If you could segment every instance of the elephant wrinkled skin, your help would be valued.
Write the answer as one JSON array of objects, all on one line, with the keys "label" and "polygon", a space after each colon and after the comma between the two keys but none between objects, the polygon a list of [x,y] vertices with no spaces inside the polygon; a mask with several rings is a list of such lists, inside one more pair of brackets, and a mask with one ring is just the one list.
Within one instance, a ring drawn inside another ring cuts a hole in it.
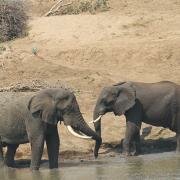
[{"label": "elephant wrinkled skin", "polygon": [[123,141],[123,150],[124,154],[129,155],[133,155],[130,151],[130,147],[134,142],[136,149],[134,154],[140,154],[140,131],[142,122],[152,125],[157,126],[161,126],[167,128],[177,133],[177,151],[180,151],[180,86],[172,82],[166,81],[161,82],[153,83],[127,82],[123,82],[107,87],[103,88],[97,100],[96,105],[94,111],[93,118],[97,120],[94,120],[95,129],[98,135],[101,136],[101,117],[98,121],[98,117],[100,117],[108,112],[112,112],[116,115],[120,116],[120,115],[124,114],[126,118],[126,129],[125,138]]},{"label": "elephant wrinkled skin", "polygon": [[[57,125],[58,121],[63,121],[66,126],[70,129],[72,133],[80,137],[84,138],[88,138],[96,140],[96,142],[100,147],[101,142],[101,138],[90,128],[84,120],[80,110],[74,94],[67,89],[59,88],[53,88],[51,89],[45,89],[33,94],[31,93],[28,94],[7,92],[8,93],[1,93],[1,97],[0,104],[1,107],[0,112],[0,159],[1,163],[5,162],[8,166],[13,166],[14,162],[14,156],[17,148],[19,144],[30,142],[31,146],[31,170],[38,170],[40,165],[44,144],[45,140],[47,146],[49,161],[49,168],[58,168],[59,141],[59,137],[57,129]],[[6,155],[4,159],[2,150],[3,146],[7,146],[7,150]],[[97,154],[99,147],[95,147],[97,148],[94,153]]]}]

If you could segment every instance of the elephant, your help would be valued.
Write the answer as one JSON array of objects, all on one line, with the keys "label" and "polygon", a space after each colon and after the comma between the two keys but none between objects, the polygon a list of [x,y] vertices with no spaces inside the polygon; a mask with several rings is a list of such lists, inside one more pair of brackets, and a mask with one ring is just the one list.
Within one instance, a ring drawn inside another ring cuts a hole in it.
[{"label": "elephant", "polygon": [[[137,155],[141,153],[140,140],[140,131],[142,122],[155,126],[163,127],[168,128],[176,133],[177,140],[177,144],[176,151],[179,152],[180,150],[180,85],[174,83],[169,81],[163,81],[154,83],[132,82],[128,81],[126,82],[122,82],[109,86],[103,88],[96,102],[93,113],[93,121],[96,133],[101,137],[101,119],[103,115],[109,112],[113,112],[115,116],[119,116],[124,115],[126,119],[126,128],[125,137],[122,144],[123,152],[124,156]],[[132,153],[131,148],[133,146],[135,150]]]},{"label": "elephant", "polygon": [[[63,88],[50,88],[48,89],[44,89],[34,93],[23,93],[7,92],[1,93],[0,100],[0,158],[1,164],[5,164],[11,167],[14,165],[14,157],[19,144],[27,143],[30,142],[31,148],[31,162],[30,166],[31,170],[38,170],[40,166],[40,163],[43,151],[44,141],[46,142],[49,161],[49,169],[58,168],[59,141],[59,137],[57,127],[57,122],[63,122],[64,124],[72,134],[78,137],[86,139],[91,139],[95,140],[97,144],[101,144],[101,137],[98,136],[95,131],[92,130],[85,121],[80,111],[78,103],[74,94],[70,90]],[[7,146],[7,149],[5,159],[3,155],[3,147]],[[97,145],[94,150],[94,154],[97,154],[99,148]]]}]

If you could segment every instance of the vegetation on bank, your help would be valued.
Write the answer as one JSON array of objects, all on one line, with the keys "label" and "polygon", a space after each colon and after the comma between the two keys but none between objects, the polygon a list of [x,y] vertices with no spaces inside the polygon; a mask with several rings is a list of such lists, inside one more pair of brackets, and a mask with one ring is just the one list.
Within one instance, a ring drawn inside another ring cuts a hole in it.
[{"label": "vegetation on bank", "polygon": [[15,38],[24,36],[26,33],[27,23],[27,19],[28,19],[25,11],[25,7],[23,1],[19,0],[0,0],[0,42],[5,42],[3,41],[11,40]]},{"label": "vegetation on bank", "polygon": [[69,1],[63,0],[58,0],[55,5],[50,9],[50,11],[45,14],[46,16],[55,15],[63,15],[67,14],[69,15],[74,14],[78,14],[87,12],[93,14],[99,11],[100,12],[105,11],[109,9],[108,4],[108,0],[73,0]]},{"label": "vegetation on bank", "polygon": [[[27,33],[27,21],[28,17],[26,11],[26,9],[24,3],[24,1],[28,7],[28,5],[27,1],[22,0],[0,0],[0,42],[11,40],[18,37],[22,37],[26,35]],[[74,14],[78,14],[87,12],[93,14],[97,12],[109,10],[108,4],[108,0],[57,0],[53,6],[54,7],[49,7],[50,10],[44,15],[46,16],[57,15]],[[42,2],[44,1],[39,1]]]}]

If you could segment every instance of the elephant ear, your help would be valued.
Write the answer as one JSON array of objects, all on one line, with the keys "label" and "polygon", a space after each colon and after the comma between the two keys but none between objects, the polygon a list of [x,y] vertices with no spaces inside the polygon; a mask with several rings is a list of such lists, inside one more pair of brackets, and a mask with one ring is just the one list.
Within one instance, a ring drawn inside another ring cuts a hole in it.
[{"label": "elephant ear", "polygon": [[51,97],[47,94],[40,94],[33,96],[30,100],[28,104],[28,108],[34,118],[39,118],[43,121],[49,124],[57,124],[58,120],[57,119],[55,110],[55,106],[53,102],[52,97]]},{"label": "elephant ear", "polygon": [[28,107],[29,111],[31,112],[32,116],[38,118],[38,117],[41,118],[42,116],[42,112],[43,108],[41,103],[39,100],[39,103],[37,103],[38,101],[36,96],[34,96],[29,100]]},{"label": "elephant ear", "polygon": [[113,86],[116,86],[118,88],[118,92],[117,97],[115,104],[115,112],[117,115],[121,115],[123,114],[129,109],[136,104],[135,103],[136,96],[134,88],[132,87],[132,83],[128,82],[124,82],[116,85]]}]

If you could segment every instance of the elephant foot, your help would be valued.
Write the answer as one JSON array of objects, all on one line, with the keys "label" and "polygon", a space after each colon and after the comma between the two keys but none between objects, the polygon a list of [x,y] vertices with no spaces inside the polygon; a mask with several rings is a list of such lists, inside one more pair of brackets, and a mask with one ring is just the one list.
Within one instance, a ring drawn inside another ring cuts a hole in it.
[{"label": "elephant foot", "polygon": [[11,160],[5,159],[5,164],[9,167],[15,167],[15,163],[14,160]]},{"label": "elephant foot", "polygon": [[13,162],[6,162],[5,164],[9,167],[15,167],[15,163]]},{"label": "elephant foot", "polygon": [[30,170],[33,172],[35,172],[39,170],[39,167],[35,166],[30,166]]},{"label": "elephant foot", "polygon": [[140,154],[136,151],[132,152],[131,151],[131,156],[136,156]]},{"label": "elephant foot", "polygon": [[122,155],[126,157],[132,156],[133,155],[129,152],[123,152]]},{"label": "elephant foot", "polygon": [[123,153],[122,152],[123,156],[129,157],[127,156],[135,156],[139,155],[139,152],[135,151],[131,152],[124,152]]}]

